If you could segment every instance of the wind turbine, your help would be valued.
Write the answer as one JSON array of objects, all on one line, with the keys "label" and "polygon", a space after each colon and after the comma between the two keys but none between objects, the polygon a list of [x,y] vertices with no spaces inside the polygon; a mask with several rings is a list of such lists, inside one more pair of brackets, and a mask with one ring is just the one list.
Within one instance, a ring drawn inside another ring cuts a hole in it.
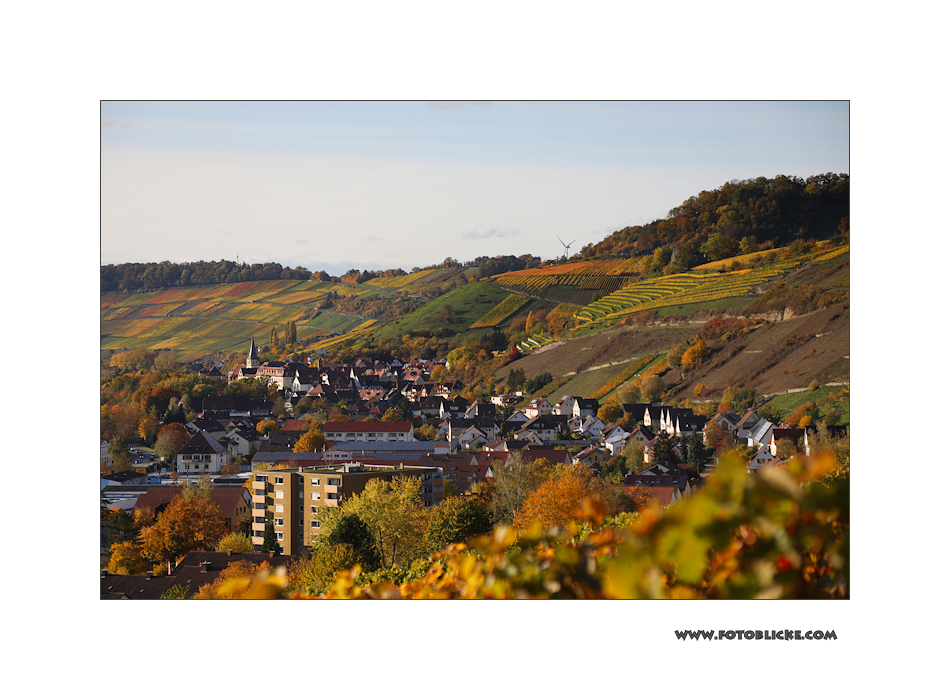
[{"label": "wind turbine", "polygon": [[564,246],[565,250],[564,256],[566,260],[569,256],[569,251],[570,245],[574,243],[577,239],[572,240],[571,242],[566,244],[558,237],[559,242]]}]

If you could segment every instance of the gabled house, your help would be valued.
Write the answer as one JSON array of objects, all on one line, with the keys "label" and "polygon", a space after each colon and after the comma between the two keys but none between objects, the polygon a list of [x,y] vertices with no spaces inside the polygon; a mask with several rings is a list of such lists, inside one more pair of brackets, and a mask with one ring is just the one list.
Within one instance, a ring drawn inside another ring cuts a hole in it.
[{"label": "gabled house", "polygon": [[555,439],[558,433],[566,430],[567,421],[565,417],[546,414],[535,417],[522,425],[514,432],[516,439],[529,439],[527,436],[530,432],[544,440],[551,440]]},{"label": "gabled house", "polygon": [[747,438],[747,444],[752,447],[768,446],[771,442],[771,438],[774,427],[774,424],[766,419],[761,419],[751,430]]},{"label": "gabled house", "polygon": [[582,421],[577,431],[571,431],[590,437],[600,437],[602,433],[607,427],[602,420],[595,415],[590,415],[585,418],[581,416],[576,416],[572,417],[571,421]]},{"label": "gabled house", "polygon": [[578,465],[576,464],[598,465],[605,461],[610,457],[604,451],[593,445],[591,445],[574,456],[572,460],[573,464]]},{"label": "gabled house", "polygon": [[661,419],[663,407],[647,405],[644,410],[643,416],[641,420],[644,426],[651,428],[652,431],[658,432],[661,428]]},{"label": "gabled house", "polygon": [[748,473],[753,474],[761,468],[776,459],[773,454],[772,454],[768,445],[761,445],[757,451],[751,457],[747,466]]},{"label": "gabled house", "polygon": [[532,399],[524,410],[524,414],[529,418],[534,418],[541,416],[551,415],[553,411],[553,408],[545,398],[541,397],[541,398]]},{"label": "gabled house", "polygon": [[630,434],[618,424],[611,424],[603,429],[600,436],[600,440],[603,447],[613,455],[619,454],[626,447],[626,441]]},{"label": "gabled house", "polygon": [[226,447],[218,440],[207,432],[202,430],[193,436],[178,452],[176,456],[176,463],[179,473],[185,476],[210,475],[219,473],[228,460],[228,452]]},{"label": "gabled house", "polygon": [[784,427],[774,427],[772,431],[771,438],[769,445],[770,451],[773,455],[777,455],[778,447],[778,442],[783,439],[790,440],[793,445],[797,448],[800,440],[804,442],[807,432],[805,429]]},{"label": "gabled house", "polygon": [[750,409],[737,422],[734,434],[737,442],[746,442],[751,432],[759,421],[759,418],[755,412]]}]

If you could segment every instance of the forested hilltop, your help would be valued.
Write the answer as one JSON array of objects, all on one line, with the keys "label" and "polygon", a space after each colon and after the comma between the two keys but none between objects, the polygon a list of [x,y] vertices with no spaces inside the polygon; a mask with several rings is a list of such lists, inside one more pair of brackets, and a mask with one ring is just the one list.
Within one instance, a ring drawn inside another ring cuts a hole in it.
[{"label": "forested hilltop", "polygon": [[714,190],[701,192],[671,210],[667,217],[642,226],[628,227],[614,233],[599,243],[586,245],[580,252],[584,258],[618,255],[643,255],[659,248],[678,248],[679,268],[688,269],[702,262],[719,260],[755,249],[760,250],[785,246],[796,239],[832,237],[843,225],[846,232],[848,224],[841,221],[849,216],[849,175],[827,173],[803,179],[781,175],[771,179],[763,177],[747,180],[733,180]]}]

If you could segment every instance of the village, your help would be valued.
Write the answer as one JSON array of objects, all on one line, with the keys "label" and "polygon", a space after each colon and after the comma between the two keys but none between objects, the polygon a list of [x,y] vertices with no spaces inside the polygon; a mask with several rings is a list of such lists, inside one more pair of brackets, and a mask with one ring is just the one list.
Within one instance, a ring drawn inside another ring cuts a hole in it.
[{"label": "village", "polygon": [[[750,409],[742,415],[730,412],[699,415],[691,409],[645,403],[614,405],[606,412],[596,399],[566,395],[552,405],[544,397],[528,400],[519,393],[494,395],[490,401],[468,402],[459,396],[456,380],[428,381],[440,359],[384,362],[363,357],[351,363],[258,362],[256,345],[252,339],[245,363],[228,373],[228,382],[252,381],[273,385],[285,399],[285,417],[275,417],[272,402],[235,395],[204,398],[194,418],[184,423],[189,437],[168,462],[144,448],[133,448],[134,468],[100,475],[102,507],[130,511],[146,508],[159,515],[188,483],[209,483],[229,532],[249,534],[257,554],[232,554],[253,559],[307,555],[312,536],[319,532],[318,506],[332,506],[361,493],[371,479],[391,480],[405,474],[420,479],[423,504],[431,508],[450,496],[470,496],[494,480],[497,471],[542,459],[553,468],[582,464],[627,492],[648,492],[660,506],[670,506],[699,490],[718,460],[707,444],[723,439],[745,448],[748,474],[788,460],[788,444],[809,455],[814,431],[773,422]],[[172,571],[144,587],[141,578],[102,573],[103,597],[156,597],[167,587],[188,579],[194,590],[215,577],[228,562],[216,568],[210,551],[185,556]],[[317,407],[333,406],[333,419],[322,422],[320,450],[308,450],[301,440],[312,432]],[[278,551],[262,551],[268,521],[273,522]],[[109,442],[101,440],[101,460],[110,464]],[[109,544],[104,537],[101,553],[105,564]]]}]

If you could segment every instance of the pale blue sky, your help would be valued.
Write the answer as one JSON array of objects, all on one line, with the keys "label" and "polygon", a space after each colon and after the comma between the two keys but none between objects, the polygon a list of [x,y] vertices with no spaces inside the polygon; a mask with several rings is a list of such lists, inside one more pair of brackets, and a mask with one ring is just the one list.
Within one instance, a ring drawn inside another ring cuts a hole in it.
[{"label": "pale blue sky", "polygon": [[237,259],[253,263],[269,261],[338,273],[348,268],[379,269],[432,264],[450,256],[463,261],[482,255],[531,253],[547,260],[563,252],[558,239],[575,240],[572,253],[624,226],[651,222],[702,189],[713,189],[732,179],[849,171],[849,107],[847,102],[190,102],[103,102],[101,106],[102,263]]}]

